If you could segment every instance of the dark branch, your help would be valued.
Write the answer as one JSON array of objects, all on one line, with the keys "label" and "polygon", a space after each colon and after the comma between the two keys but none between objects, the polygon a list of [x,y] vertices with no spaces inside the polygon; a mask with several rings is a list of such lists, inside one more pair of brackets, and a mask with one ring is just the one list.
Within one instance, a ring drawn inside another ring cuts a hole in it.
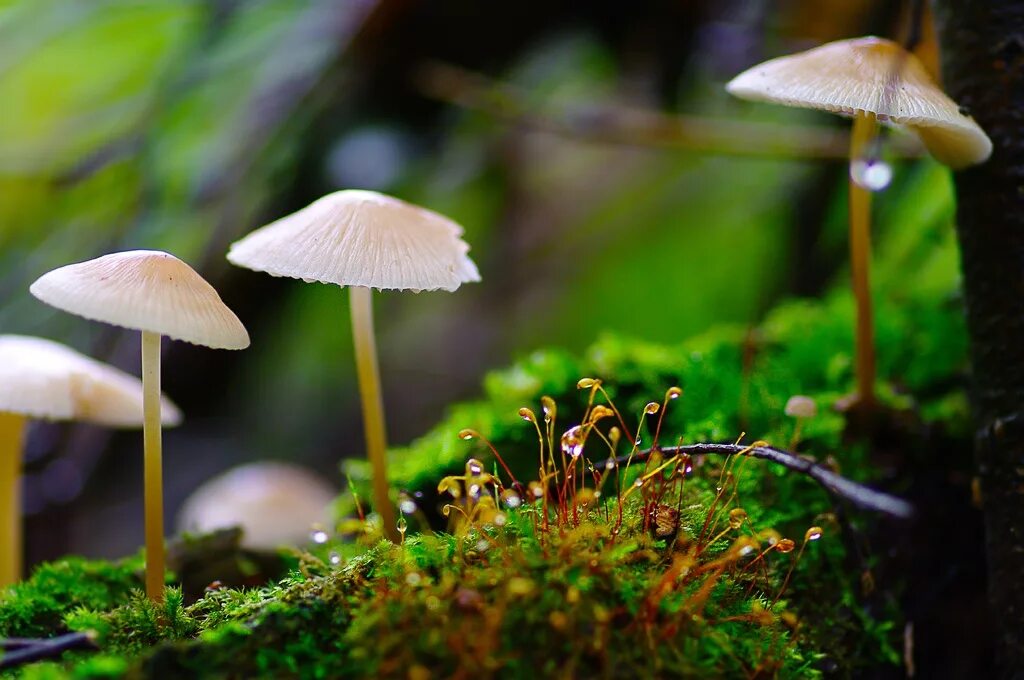
[{"label": "dark branch", "polygon": [[[688,445],[664,447],[639,451],[633,454],[633,459],[642,459],[659,450],[663,455],[687,454],[692,455],[733,455],[742,454],[769,461],[810,477],[832,494],[848,501],[861,508],[880,512],[902,519],[910,519],[914,514],[914,507],[909,503],[896,497],[872,489],[841,476],[825,466],[793,453],[768,446],[750,447],[737,444],[698,443]],[[629,457],[622,456],[615,459],[618,464],[625,463]]]},{"label": "dark branch", "polygon": [[31,640],[20,639],[0,642],[0,649],[12,647],[16,650],[4,652],[0,656],[0,670],[11,668],[36,661],[58,657],[66,651],[84,649],[95,649],[94,636],[88,633],[72,633],[49,639]]}]

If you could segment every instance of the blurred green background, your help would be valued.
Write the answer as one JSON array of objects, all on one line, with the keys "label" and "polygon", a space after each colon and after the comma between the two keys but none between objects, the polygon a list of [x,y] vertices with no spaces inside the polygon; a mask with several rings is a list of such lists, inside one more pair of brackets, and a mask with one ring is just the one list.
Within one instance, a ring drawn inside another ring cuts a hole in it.
[{"label": "blurred green background", "polygon": [[[491,4],[457,0],[246,0],[24,0],[0,5],[0,330],[51,337],[138,374],[138,335],[57,312],[28,295],[30,281],[53,267],[120,249],[167,249],[199,269],[248,326],[254,344],[242,353],[218,352],[174,342],[165,346],[164,389],[186,413],[186,426],[166,433],[167,501],[171,517],[189,492],[213,474],[244,461],[281,458],[314,468],[340,488],[337,461],[363,452],[345,296],[337,288],[278,279],[230,267],[223,257],[230,241],[337,188],[381,190],[441,211],[463,224],[484,280],[453,293],[378,294],[377,318],[390,436],[398,444],[425,431],[454,400],[476,395],[484,372],[543,345],[579,350],[607,330],[653,341],[677,341],[720,322],[755,324],[774,303],[791,296],[815,296],[846,277],[845,168],[840,160],[845,123],[840,118],[731,100],[721,87],[734,73],[762,59],[833,39],[868,33],[898,34],[901,7],[881,0],[653,0],[635,3],[532,2]],[[26,472],[29,558],[34,561],[69,552],[117,556],[141,544],[141,437],[80,426],[36,424],[31,431]],[[880,199],[882,241],[890,225],[949,222],[948,176],[928,161],[898,162],[894,187]],[[951,229],[944,229],[942,268],[956,275]],[[912,220],[900,211],[928,196],[929,214]],[[891,230],[908,249],[916,242]]]}]

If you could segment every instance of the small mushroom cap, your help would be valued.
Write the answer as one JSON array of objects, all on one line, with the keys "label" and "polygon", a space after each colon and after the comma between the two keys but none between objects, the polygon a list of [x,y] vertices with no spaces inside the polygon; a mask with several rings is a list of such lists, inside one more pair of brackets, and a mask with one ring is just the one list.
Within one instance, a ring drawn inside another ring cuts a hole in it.
[{"label": "small mushroom cap", "polygon": [[243,349],[249,345],[248,333],[236,315],[224,304],[214,288],[187,264],[166,252],[138,250],[114,253],[91,260],[58,268],[40,277],[30,288],[31,293],[47,304],[83,317],[131,329],[157,333],[195,344],[220,349]]},{"label": "small mushroom cap", "polygon": [[789,398],[784,408],[784,412],[788,416],[796,418],[814,418],[817,414],[817,406],[815,401],[809,397],[800,395],[796,395]]},{"label": "small mushroom cap", "polygon": [[360,190],[343,190],[325,196],[299,211],[256,230],[232,245],[226,258],[235,265],[275,275],[333,284],[395,290],[456,290],[462,283],[480,281],[480,274],[468,255],[469,247],[460,237],[464,231],[457,223],[437,213],[376,192]]},{"label": "small mushroom cap", "polygon": [[319,524],[327,525],[331,518],[330,507],[336,494],[335,490],[317,475],[301,467],[284,463],[260,462],[233,468],[203,484],[189,496],[178,516],[177,524],[180,531],[205,532],[236,526],[243,528],[242,544],[250,549],[271,550],[287,545],[301,545],[309,543],[312,526]]},{"label": "small mushroom cap", "polygon": [[[33,418],[82,421],[112,427],[140,427],[143,423],[143,388],[140,380],[113,367],[90,358],[56,342],[40,338],[16,335],[0,335],[0,412],[15,413]],[[161,413],[163,424],[173,426],[181,423],[182,417],[177,407],[166,398],[162,398]]]},{"label": "small mushroom cap", "polygon": [[957,105],[935,84],[918,58],[890,40],[874,37],[866,37],[833,42],[799,53],[766,61],[741,73],[726,85],[727,91],[740,98],[851,115],[858,113],[875,113],[880,120],[908,127],[917,134],[934,157],[950,167],[959,168],[983,162],[991,155],[992,142],[972,117],[961,114]]}]

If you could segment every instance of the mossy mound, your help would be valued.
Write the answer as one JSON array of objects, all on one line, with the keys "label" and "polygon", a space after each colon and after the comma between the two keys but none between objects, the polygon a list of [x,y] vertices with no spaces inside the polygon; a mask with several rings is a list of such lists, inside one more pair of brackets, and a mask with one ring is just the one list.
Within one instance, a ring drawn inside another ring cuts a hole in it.
[{"label": "mossy mound", "polygon": [[[508,369],[487,376],[482,400],[454,406],[444,421],[411,446],[391,451],[391,480],[417,507],[404,516],[406,539],[402,547],[376,541],[380,527],[349,520],[339,526],[361,534],[291,555],[294,572],[278,583],[250,589],[212,588],[191,605],[173,588],[160,608],[138,595],[137,561],[120,565],[70,560],[39,568],[30,580],[0,595],[0,637],[53,635],[68,630],[98,630],[101,652],[77,652],[23,669],[23,677],[314,677],[369,676],[417,678],[498,674],[511,677],[732,676],[759,674],[806,678],[827,670],[865,674],[895,663],[896,604],[864,606],[863,565],[851,563],[850,533],[871,533],[873,517],[853,517],[810,479],[750,458],[692,461],[693,476],[653,475],[652,490],[628,492],[647,461],[603,486],[603,496],[560,516],[549,532],[535,502],[488,513],[488,521],[450,523],[468,509],[437,491],[441,478],[462,473],[468,457],[476,456],[510,488],[511,481],[482,441],[458,436],[467,427],[486,437],[523,484],[539,479],[538,433],[518,412],[525,406],[540,413],[542,396],[555,400],[553,438],[584,422],[592,390],[576,388],[579,378],[597,378],[620,413],[624,454],[636,434],[641,448],[653,444],[660,417],[660,443],[762,439],[825,460],[831,457],[844,474],[899,493],[905,470],[936,435],[960,443],[966,431],[967,411],[963,390],[966,340],[956,293],[955,252],[948,226],[940,220],[910,238],[893,238],[878,269],[877,330],[881,397],[890,421],[884,444],[849,429],[845,416],[831,408],[852,386],[852,300],[840,291],[819,302],[794,301],[777,308],[757,329],[722,327],[678,345],[664,346],[607,335],[580,357],[556,350],[537,351]],[[354,488],[337,501],[342,518],[366,511],[367,466],[352,460],[345,467]],[[799,425],[783,413],[786,401],[796,393],[812,397],[820,413]],[[580,460],[594,463],[593,479],[609,451],[594,435]],[[751,561],[772,545],[771,530],[796,541],[792,552],[771,551],[753,568]],[[783,586],[811,526],[824,528],[824,540],[809,542],[783,593]],[[638,426],[649,402],[666,405]],[[666,389],[681,386],[683,397],[668,403]],[[744,512],[740,527],[728,527],[731,511]],[[743,535],[758,543],[740,556]],[[629,493],[619,524],[618,499]]]}]

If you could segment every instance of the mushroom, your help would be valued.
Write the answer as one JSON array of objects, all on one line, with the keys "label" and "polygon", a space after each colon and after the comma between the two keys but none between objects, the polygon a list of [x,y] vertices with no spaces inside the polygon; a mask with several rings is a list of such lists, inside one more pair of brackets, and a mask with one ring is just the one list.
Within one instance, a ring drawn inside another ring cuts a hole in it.
[{"label": "mushroom", "polygon": [[285,546],[297,546],[310,542],[312,527],[330,522],[330,509],[337,491],[311,471],[295,465],[277,462],[258,462],[233,468],[204,483],[189,496],[178,515],[177,526],[181,531],[204,532],[238,526],[243,529],[242,545],[249,549],[270,551]]},{"label": "mushroom", "polygon": [[467,254],[469,247],[460,237],[464,231],[458,224],[439,214],[386,195],[364,190],[343,190],[324,196],[301,210],[254,231],[231,246],[227,259],[233,264],[269,274],[350,287],[351,313],[357,370],[368,453],[372,469],[374,506],[382,519],[385,536],[395,542],[399,540],[395,512],[389,501],[386,462],[386,431],[374,334],[371,290],[455,290],[464,282],[480,281],[478,270]]},{"label": "mushroom", "polygon": [[[20,579],[22,571],[22,551],[20,505],[20,470],[25,429],[28,419],[74,420],[112,427],[140,427],[143,421],[142,384],[136,377],[89,358],[59,343],[39,338],[16,335],[0,335],[0,588]],[[181,413],[170,401],[163,399],[162,415],[164,424],[174,426],[181,422]]]},{"label": "mushroom", "polygon": [[794,395],[789,398],[786,403],[784,408],[784,412],[786,416],[794,418],[796,422],[790,444],[790,449],[794,450],[799,442],[804,420],[815,418],[818,411],[816,403],[812,398],[802,395]]},{"label": "mushroom", "polygon": [[773,59],[746,70],[727,84],[726,90],[739,98],[821,110],[854,117],[850,151],[849,211],[852,279],[856,303],[856,400],[868,408],[874,401],[875,363],[869,277],[870,239],[870,191],[885,188],[892,174],[887,165],[877,162],[872,149],[879,121],[914,132],[937,160],[955,169],[983,162],[991,155],[992,142],[972,118],[961,113],[957,105],[936,85],[918,58],[893,41],[871,36],[829,43],[801,53]]},{"label": "mushroom", "polygon": [[162,335],[211,348],[243,349],[249,345],[249,337],[242,323],[221,300],[215,289],[183,261],[165,252],[138,250],[110,254],[91,260],[58,268],[40,277],[30,288],[33,295],[50,305],[86,318],[141,331],[142,357],[142,378],[144,390],[144,459],[146,562],[146,593],[152,601],[162,601],[164,584],[164,551],[160,384],[160,344]]}]

